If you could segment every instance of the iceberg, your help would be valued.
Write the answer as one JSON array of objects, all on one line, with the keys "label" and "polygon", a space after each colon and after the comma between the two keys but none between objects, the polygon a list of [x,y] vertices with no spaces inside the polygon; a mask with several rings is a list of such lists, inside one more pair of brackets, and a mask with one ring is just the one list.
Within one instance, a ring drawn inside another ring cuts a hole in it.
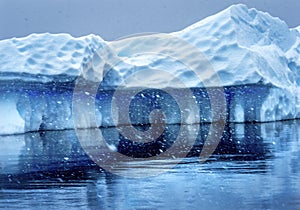
[{"label": "iceberg", "polygon": [[[149,87],[143,91],[137,92],[131,105],[130,121],[134,124],[147,124],[151,123],[150,113],[155,109],[163,109],[167,123],[174,124],[183,122],[188,124],[197,123],[208,123],[213,121],[209,93],[223,92],[226,102],[226,122],[265,122],[300,118],[300,101],[299,97],[300,89],[300,32],[299,28],[290,29],[285,22],[266,13],[238,4],[230,7],[214,15],[200,21],[180,31],[168,34],[181,40],[198,49],[209,62],[214,71],[207,72],[201,81],[186,65],[174,58],[163,56],[164,52],[153,54],[131,54],[136,49],[146,49],[155,43],[139,41],[128,44],[118,40],[110,42],[104,40],[97,35],[91,35],[75,38],[68,34],[32,34],[23,38],[14,38],[0,41],[0,119],[0,134],[11,134],[42,130],[74,129],[72,100],[75,86],[79,77],[83,77],[88,86],[97,86],[98,90],[95,103],[96,126],[115,126],[111,110],[114,92],[119,88],[125,96],[136,88]],[[198,109],[186,102],[185,108],[189,114],[182,121],[180,108],[167,92],[171,89],[175,90],[177,97],[183,97],[187,88],[191,93]],[[162,75],[155,73],[156,69],[161,69],[184,83],[184,88],[177,86],[175,82],[166,83]],[[99,55],[100,50],[106,50],[109,57],[113,57],[121,61],[113,66]],[[93,96],[89,91],[84,91],[81,97],[85,99]],[[190,54],[192,62],[197,62],[197,56]],[[219,85],[214,85],[217,77],[220,81]],[[124,83],[128,78],[132,78],[130,83]],[[88,104],[82,104],[83,110]],[[140,76],[130,77],[134,74]],[[101,80],[101,84],[96,83]]]}]

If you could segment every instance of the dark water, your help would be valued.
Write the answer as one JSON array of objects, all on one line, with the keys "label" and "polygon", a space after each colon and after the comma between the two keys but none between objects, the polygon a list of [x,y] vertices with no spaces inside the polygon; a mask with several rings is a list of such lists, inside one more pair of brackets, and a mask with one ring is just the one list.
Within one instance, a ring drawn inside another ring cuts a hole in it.
[{"label": "dark water", "polygon": [[[258,124],[232,124],[225,128],[224,136],[215,153],[206,163],[200,163],[198,155],[203,143],[202,139],[207,132],[207,124],[202,126],[195,145],[187,158],[183,159],[179,164],[165,172],[155,176],[143,178],[129,178],[105,172],[92,161],[81,148],[74,131],[47,132],[13,136],[0,136],[0,209],[144,209],[287,209],[300,209],[300,122],[294,121],[285,122]],[[116,169],[131,174],[155,174],[169,168],[177,158],[170,160],[137,161]],[[119,140],[114,138],[113,131],[107,129],[103,133],[111,138],[111,144]],[[144,149],[131,144],[128,151],[132,155],[133,149]],[[116,148],[126,150],[125,146],[115,144]]]}]

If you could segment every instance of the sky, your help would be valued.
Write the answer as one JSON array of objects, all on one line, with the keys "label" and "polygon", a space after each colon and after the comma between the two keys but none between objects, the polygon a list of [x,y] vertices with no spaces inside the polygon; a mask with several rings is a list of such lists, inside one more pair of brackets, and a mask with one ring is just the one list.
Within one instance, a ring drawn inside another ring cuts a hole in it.
[{"label": "sky", "polygon": [[34,33],[42,33],[46,32],[55,33],[69,33],[76,37],[92,33],[97,34],[106,40],[112,40],[135,33],[152,32],[167,32],[178,31],[208,16],[216,13],[224,9],[233,4],[240,3],[246,4],[249,8],[254,7],[260,10],[268,12],[273,16],[279,17],[283,20],[291,27],[295,27],[300,25],[300,0],[246,0],[242,1],[224,0],[0,0],[0,40],[15,37],[22,37]]}]

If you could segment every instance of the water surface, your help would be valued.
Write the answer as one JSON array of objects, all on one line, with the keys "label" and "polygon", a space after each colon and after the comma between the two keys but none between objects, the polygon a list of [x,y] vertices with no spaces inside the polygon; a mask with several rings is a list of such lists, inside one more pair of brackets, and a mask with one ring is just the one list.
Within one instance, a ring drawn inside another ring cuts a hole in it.
[{"label": "water surface", "polygon": [[[222,140],[214,155],[204,163],[199,163],[199,151],[202,147],[203,137],[207,132],[207,126],[203,125],[197,141],[189,156],[167,172],[155,176],[137,179],[119,176],[104,171],[94,163],[81,148],[74,131],[66,131],[39,133],[29,133],[24,135],[4,136],[0,137],[0,209],[67,209],[168,209],[300,209],[300,122],[294,121],[285,122],[258,124],[232,124],[227,126]],[[133,162],[117,169],[129,173],[143,173],[152,174],[168,167],[176,160],[149,161],[139,161]],[[119,142],[112,135],[111,141]],[[107,135],[112,131],[106,130]]]}]

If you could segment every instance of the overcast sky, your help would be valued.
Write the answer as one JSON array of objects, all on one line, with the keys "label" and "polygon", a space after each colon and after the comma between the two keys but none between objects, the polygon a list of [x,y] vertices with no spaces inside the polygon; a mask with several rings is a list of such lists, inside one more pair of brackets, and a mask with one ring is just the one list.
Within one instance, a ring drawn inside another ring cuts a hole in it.
[{"label": "overcast sky", "polygon": [[286,22],[291,28],[300,25],[300,0],[250,0],[246,1],[220,0],[0,0],[0,39],[15,37],[21,37],[33,33],[49,32],[54,33],[66,32],[76,36],[86,35],[92,33],[97,34],[107,40],[112,40],[122,36],[143,32],[169,32],[179,30],[185,27],[219,11],[235,3],[243,3],[250,7],[254,7],[260,10],[269,12],[271,15],[279,17]]}]

